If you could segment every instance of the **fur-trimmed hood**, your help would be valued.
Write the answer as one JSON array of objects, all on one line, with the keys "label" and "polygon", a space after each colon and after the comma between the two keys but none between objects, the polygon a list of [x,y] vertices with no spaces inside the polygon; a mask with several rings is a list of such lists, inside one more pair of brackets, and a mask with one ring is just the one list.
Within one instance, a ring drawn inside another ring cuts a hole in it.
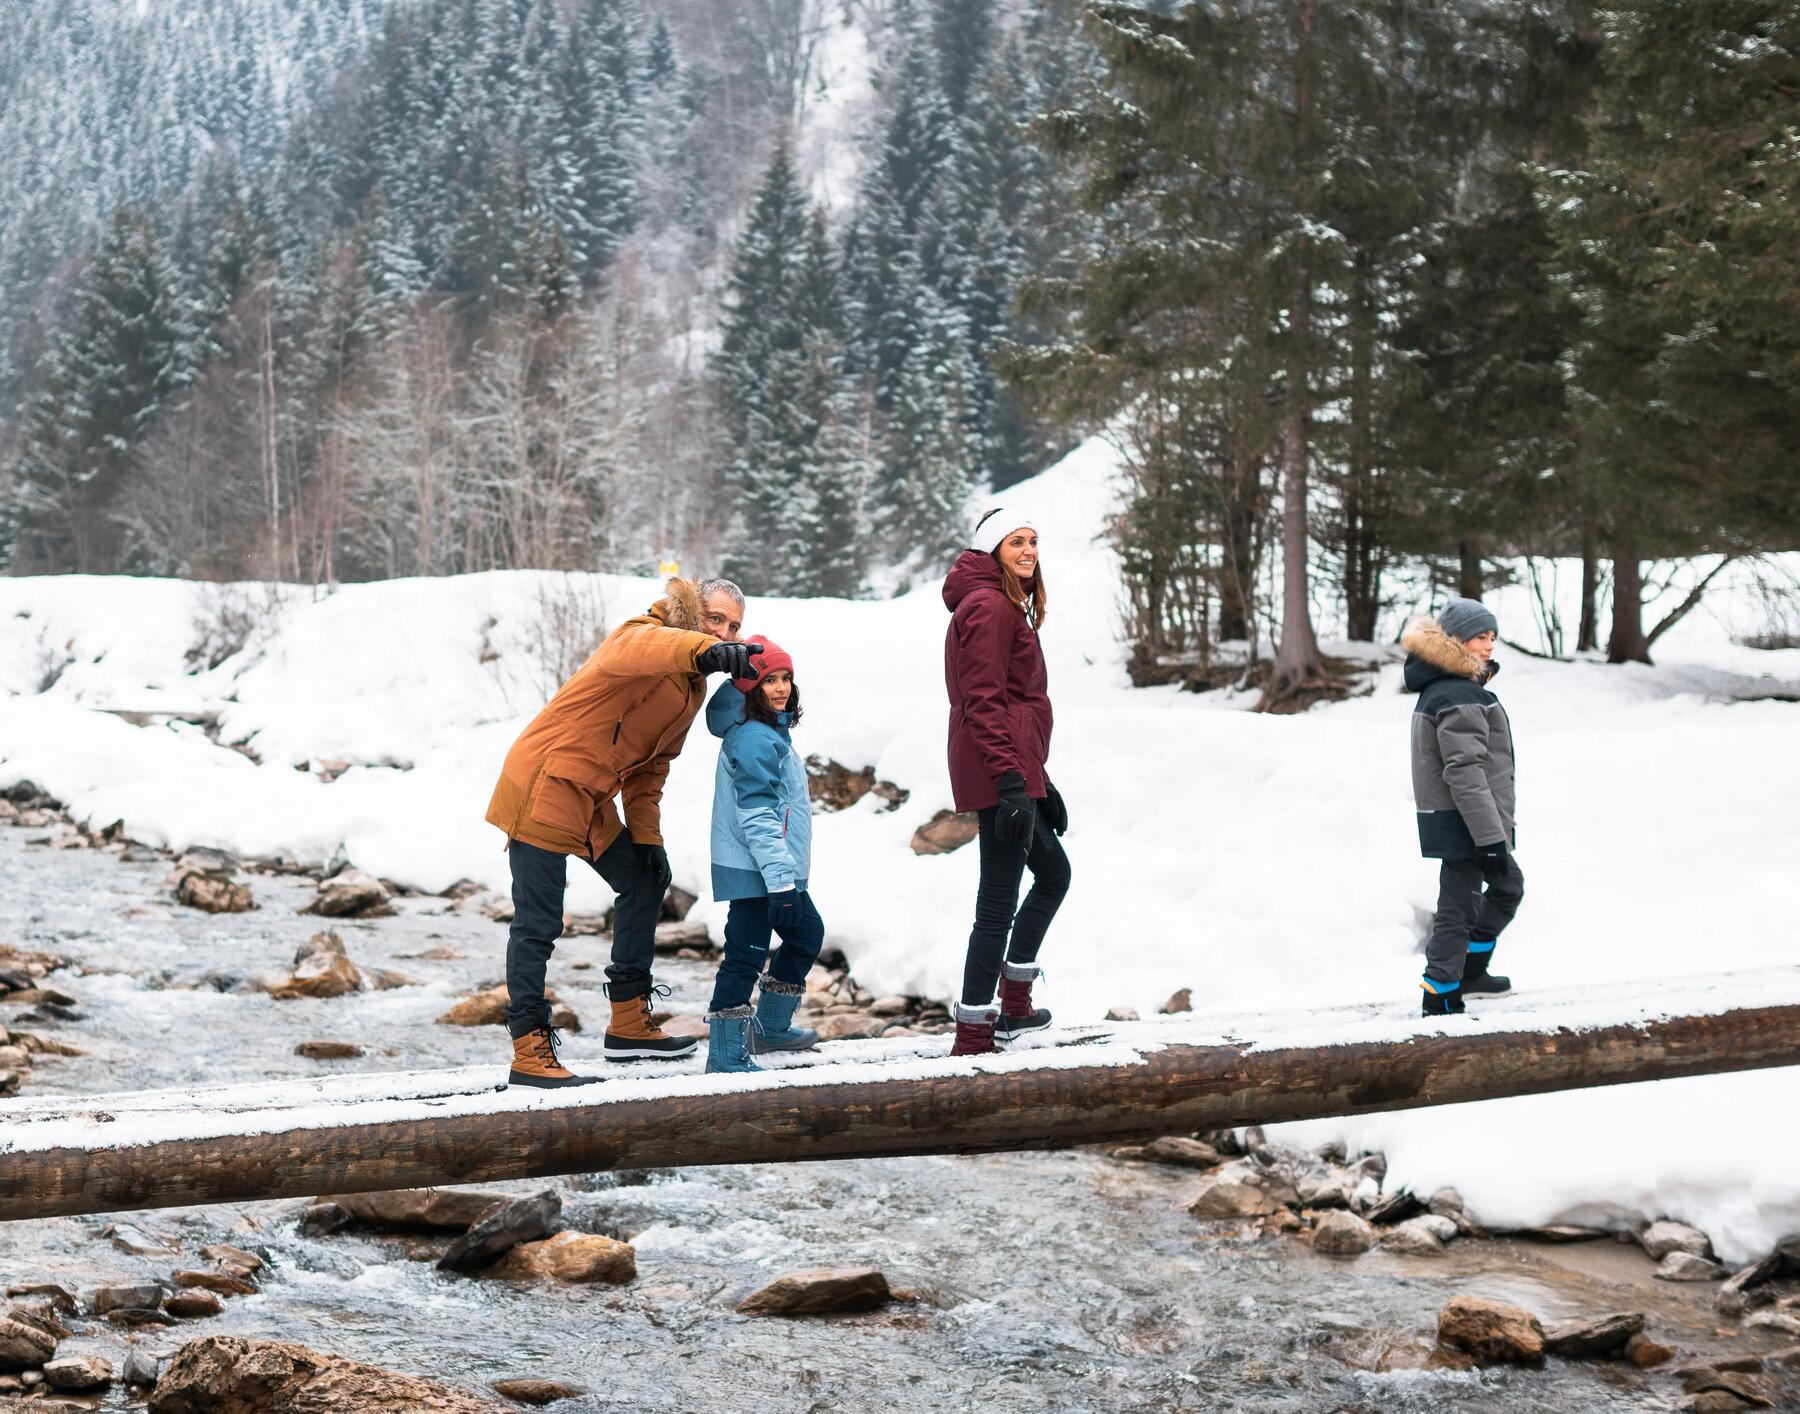
[{"label": "fur-trimmed hood", "polygon": [[1464,644],[1447,633],[1436,618],[1430,615],[1418,615],[1410,621],[1402,635],[1401,644],[1408,654],[1404,670],[1405,687],[1408,691],[1417,692],[1442,675],[1463,677],[1483,686],[1499,671],[1499,664],[1490,660],[1486,665],[1467,650]]},{"label": "fur-trimmed hood", "polygon": [[690,579],[672,578],[667,581],[665,596],[652,605],[648,613],[659,620],[664,626],[691,632],[704,632],[704,615],[702,598],[697,584]]}]

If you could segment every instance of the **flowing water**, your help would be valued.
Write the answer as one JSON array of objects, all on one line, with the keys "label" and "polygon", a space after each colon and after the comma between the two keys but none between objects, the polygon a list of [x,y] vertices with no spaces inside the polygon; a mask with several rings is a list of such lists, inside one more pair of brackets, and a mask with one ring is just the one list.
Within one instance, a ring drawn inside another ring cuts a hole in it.
[{"label": "flowing water", "polygon": [[[561,1182],[566,1225],[633,1240],[640,1274],[631,1286],[551,1287],[441,1274],[431,1265],[443,1242],[349,1232],[316,1239],[297,1235],[291,1201],[149,1212],[128,1221],[175,1252],[130,1256],[102,1232],[120,1216],[0,1224],[0,1278],[87,1287],[201,1265],[198,1248],[220,1240],[259,1249],[271,1261],[256,1296],[228,1299],[223,1316],[138,1337],[159,1355],[202,1332],[274,1337],[479,1389],[494,1379],[527,1375],[563,1379],[590,1392],[558,1410],[691,1411],[1157,1411],[1656,1410],[1676,1407],[1675,1381],[1618,1364],[1551,1362],[1544,1370],[1370,1372],[1383,1346],[1426,1352],[1437,1309],[1458,1291],[1514,1300],[1550,1320],[1625,1308],[1649,1311],[1651,1333],[1689,1355],[1758,1345],[1714,1329],[1709,1289],[1652,1283],[1641,1252],[1607,1242],[1555,1248],[1508,1242],[1457,1243],[1439,1260],[1372,1253],[1349,1264],[1315,1256],[1305,1242],[1194,1222],[1183,1210],[1197,1175],[1079,1151],[967,1158],[919,1158],[601,1175]],[[217,918],[173,906],[162,883],[168,864],[28,844],[38,831],[0,828],[0,941],[63,953],[72,965],[50,981],[79,997],[80,1020],[24,1023],[0,1003],[0,1023],[54,1035],[87,1055],[37,1058],[24,1094],[70,1093],[301,1076],[484,1063],[506,1060],[502,1031],[434,1024],[455,998],[501,978],[505,928],[434,899],[398,899],[398,917],[337,925],[355,962],[404,972],[419,985],[325,1001],[283,1002],[229,990],[251,976],[279,976],[320,920],[297,915],[311,890],[307,880],[255,876],[258,912]],[[871,1264],[918,1297],[875,1314],[793,1320],[736,1316],[741,1296],[787,1269]],[[572,1064],[598,1060],[604,939],[572,938],[558,947],[550,982],[591,1026],[567,1051]],[[711,976],[702,963],[662,963],[677,1011],[700,1011]],[[368,1049],[358,1061],[316,1064],[293,1053],[309,1039],[353,1040]],[[126,1335],[102,1326],[65,1343],[63,1353],[95,1348],[121,1365]],[[131,1407],[118,1387],[93,1408]]]}]

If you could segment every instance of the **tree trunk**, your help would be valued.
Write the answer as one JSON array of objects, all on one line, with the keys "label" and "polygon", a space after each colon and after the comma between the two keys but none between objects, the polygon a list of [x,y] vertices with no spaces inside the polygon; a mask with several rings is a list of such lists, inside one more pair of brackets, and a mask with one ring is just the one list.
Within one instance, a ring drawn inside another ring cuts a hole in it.
[{"label": "tree trunk", "polygon": [[1351,331],[1350,437],[1344,497],[1344,591],[1349,639],[1373,642],[1380,601],[1379,549],[1371,525],[1374,509],[1374,458],[1372,449],[1374,316],[1368,254],[1359,251],[1356,258],[1355,299]]},{"label": "tree trunk", "polygon": [[1222,522],[1225,560],[1219,579],[1219,639],[1228,641],[1248,640],[1252,635],[1255,585],[1258,559],[1256,537],[1260,508],[1261,467],[1234,450],[1223,474],[1229,479]]},{"label": "tree trunk", "polygon": [[[296,1082],[106,1098],[103,1105],[68,1096],[0,1102],[8,1144],[0,1154],[0,1221],[663,1167],[1024,1150],[1411,1108],[1800,1063],[1800,988],[1772,968],[1759,1007],[1707,1013],[1717,993],[1671,985],[1648,1017],[1641,996],[1625,995],[1614,1020],[1572,1025],[1562,1013],[1509,1012],[1505,1029],[1449,1034],[1427,1022],[1393,1022],[1386,1038],[1346,1039],[1370,1024],[1352,1008],[1312,1016],[1331,1045],[1221,1043],[1201,1025],[1151,1023],[1078,1029],[1050,1052],[968,1059],[896,1057],[895,1073],[832,1064],[880,1058],[882,1045],[828,1044],[817,1064],[745,1084],[696,1076],[606,1082],[546,1098],[544,1091],[499,1090],[467,1071],[343,1077],[328,1095]],[[1070,1064],[1084,1045],[1092,1062]]]},{"label": "tree trunk", "polygon": [[1580,552],[1582,561],[1580,617],[1576,652],[1592,652],[1598,647],[1597,606],[1599,575],[1597,547],[1592,531],[1584,525],[1581,534]]},{"label": "tree trunk", "polygon": [[1460,597],[1471,599],[1481,599],[1483,591],[1483,564],[1478,545],[1471,541],[1460,541],[1458,547],[1459,558],[1458,593]]},{"label": "tree trunk", "polygon": [[1635,545],[1623,540],[1614,546],[1611,633],[1608,645],[1609,663],[1639,662],[1649,664],[1649,649],[1642,623],[1642,572]]}]

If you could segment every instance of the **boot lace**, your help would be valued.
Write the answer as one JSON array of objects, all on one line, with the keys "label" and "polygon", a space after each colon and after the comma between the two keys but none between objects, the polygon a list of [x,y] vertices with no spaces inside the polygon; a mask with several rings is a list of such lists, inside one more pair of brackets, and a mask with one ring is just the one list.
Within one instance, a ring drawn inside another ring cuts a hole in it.
[{"label": "boot lace", "polygon": [[649,991],[642,997],[643,1023],[648,1030],[655,1031],[660,1030],[652,1018],[658,1002],[671,995],[671,987],[661,984],[653,984]]},{"label": "boot lace", "polygon": [[553,1028],[545,1027],[538,1032],[537,1059],[547,1067],[560,1068],[561,1064],[558,1054],[562,1039],[559,1032]]}]

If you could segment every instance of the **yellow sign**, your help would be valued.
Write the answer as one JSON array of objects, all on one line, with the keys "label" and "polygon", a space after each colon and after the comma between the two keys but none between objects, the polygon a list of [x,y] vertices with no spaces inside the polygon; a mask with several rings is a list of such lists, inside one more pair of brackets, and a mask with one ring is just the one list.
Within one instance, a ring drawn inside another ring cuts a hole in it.
[{"label": "yellow sign", "polygon": [[668,559],[661,562],[658,569],[659,576],[666,579],[680,576],[681,566],[678,560]]}]

